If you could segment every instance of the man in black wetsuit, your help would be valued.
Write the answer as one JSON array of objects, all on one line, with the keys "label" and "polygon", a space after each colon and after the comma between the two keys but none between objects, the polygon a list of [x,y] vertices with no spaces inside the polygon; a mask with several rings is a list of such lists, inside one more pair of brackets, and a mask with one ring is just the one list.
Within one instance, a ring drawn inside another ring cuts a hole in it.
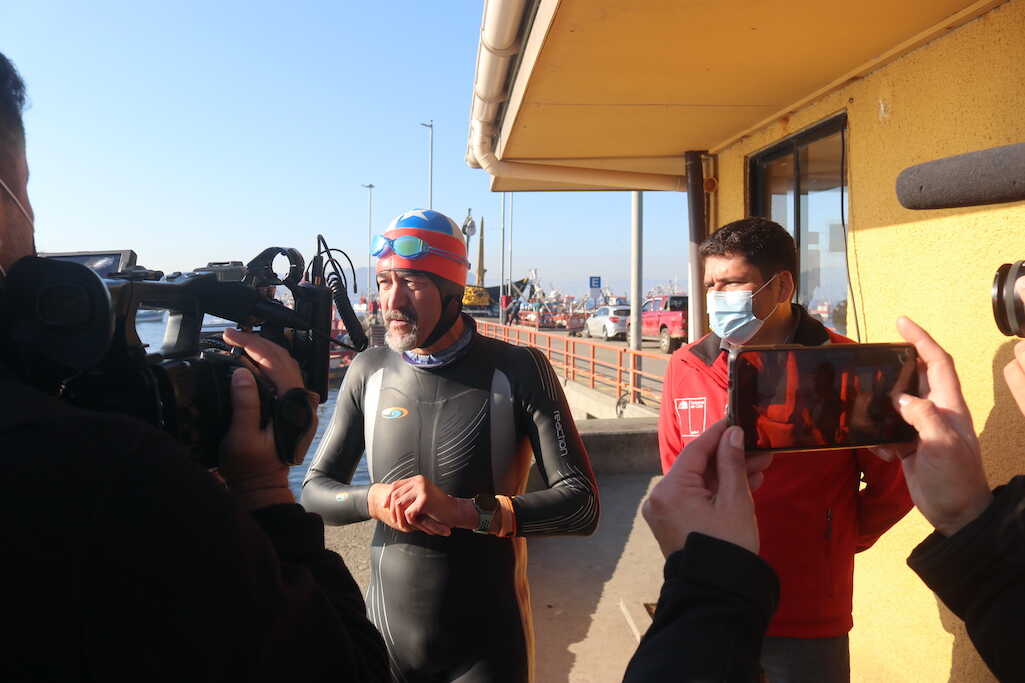
[{"label": "man in black wetsuit", "polygon": [[[277,459],[272,428],[259,429],[260,404],[252,374],[240,369],[232,378],[232,426],[222,446],[221,481],[199,467],[171,437],[133,418],[83,411],[32,388],[19,378],[25,368],[6,343],[6,321],[0,325],[0,539],[5,567],[0,599],[8,625],[0,667],[0,681],[379,681],[387,677],[387,655],[381,636],[367,619],[360,591],[339,556],[324,547],[322,522],[296,505],[287,483],[288,469]],[[9,61],[0,53],[0,309],[4,309],[6,272],[18,261],[35,253],[22,113],[25,86]],[[226,332],[226,342],[243,347],[280,393],[303,386],[298,366],[283,349],[253,334]],[[316,425],[315,419],[300,446],[305,453]]]},{"label": "man in black wetsuit", "polygon": [[[539,534],[591,534],[599,517],[597,486],[559,382],[545,356],[535,349],[514,346],[477,334],[473,320],[460,312],[467,267],[465,244],[457,224],[438,212],[420,209],[400,215],[373,247],[389,348],[369,349],[354,360],[343,380],[334,415],[303,485],[303,505],[333,525],[378,519],[371,547],[371,579],[367,599],[369,615],[385,636],[396,681],[524,682],[530,680],[532,643],[524,536]],[[368,487],[349,484],[365,450],[372,483]],[[546,488],[524,493],[532,455]]]}]

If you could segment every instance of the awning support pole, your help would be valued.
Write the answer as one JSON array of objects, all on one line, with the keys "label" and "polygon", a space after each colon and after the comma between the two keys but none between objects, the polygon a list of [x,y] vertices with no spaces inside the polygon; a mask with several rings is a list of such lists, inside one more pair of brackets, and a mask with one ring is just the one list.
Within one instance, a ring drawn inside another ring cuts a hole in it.
[{"label": "awning support pole", "polygon": [[688,151],[684,154],[687,185],[687,197],[689,213],[689,269],[688,292],[688,342],[697,341],[703,334],[706,313],[703,278],[703,262],[698,251],[699,246],[706,236],[706,223],[703,160],[704,151]]}]

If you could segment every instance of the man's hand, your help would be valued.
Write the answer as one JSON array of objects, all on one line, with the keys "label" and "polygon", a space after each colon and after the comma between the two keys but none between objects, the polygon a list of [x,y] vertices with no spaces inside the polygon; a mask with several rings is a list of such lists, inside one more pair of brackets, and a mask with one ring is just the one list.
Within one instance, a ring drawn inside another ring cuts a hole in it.
[{"label": "man's hand", "polygon": [[[1014,351],[1014,359],[1007,364],[1004,369],[1004,375],[1005,381],[1011,392],[1023,416],[1025,416],[1025,341],[1020,341],[1015,344]],[[1020,278],[1018,282],[1023,282]]]},{"label": "man's hand", "polygon": [[368,494],[368,511],[371,517],[397,530],[407,533],[412,531],[412,527],[406,522],[404,517],[392,508],[392,495],[395,487],[394,483],[375,483],[371,485]]},{"label": "man's hand", "polygon": [[977,517],[988,507],[992,498],[982,465],[979,444],[975,434],[970,413],[963,397],[952,358],[922,328],[906,317],[897,320],[897,328],[904,339],[915,346],[919,357],[919,384],[921,399],[903,393],[895,398],[896,406],[902,417],[918,431],[918,439],[913,445],[872,449],[886,461],[901,456],[904,474],[912,499],[920,511],[939,533],[949,537]]},{"label": "man's hand", "polygon": [[473,528],[475,520],[469,518],[476,515],[476,511],[472,509],[472,504],[466,499],[457,499],[447,494],[422,475],[397,481],[392,497],[392,505],[404,518],[409,525],[429,534],[449,535],[452,528]]},{"label": "man's hand", "polygon": [[743,449],[743,431],[738,427],[727,427],[723,419],[713,425],[683,450],[661,482],[657,484],[642,507],[642,513],[666,557],[682,548],[690,532],[698,532],[739,545],[754,553],[759,551],[759,539],[751,490],[761,483],[764,471],[771,463],[771,456],[763,455],[747,460]]},{"label": "man's hand", "polygon": [[[220,473],[233,493],[250,509],[278,503],[291,503],[295,500],[288,488],[288,468],[277,456],[271,424],[261,430],[259,426],[260,402],[255,378],[249,370],[237,369],[232,377],[232,422],[221,446]],[[257,369],[273,383],[279,395],[291,389],[304,387],[298,366],[285,349],[255,334],[234,330],[225,330],[223,339],[230,345],[242,347]],[[316,431],[316,419],[315,414],[313,422],[298,447],[303,455],[308,448]]]},{"label": "man's hand", "polygon": [[475,520],[469,517],[477,515],[470,501],[449,496],[422,475],[418,475],[388,484],[372,484],[368,499],[368,505],[371,516],[400,531],[407,532],[418,530],[428,534],[449,536],[452,528],[473,528]]}]

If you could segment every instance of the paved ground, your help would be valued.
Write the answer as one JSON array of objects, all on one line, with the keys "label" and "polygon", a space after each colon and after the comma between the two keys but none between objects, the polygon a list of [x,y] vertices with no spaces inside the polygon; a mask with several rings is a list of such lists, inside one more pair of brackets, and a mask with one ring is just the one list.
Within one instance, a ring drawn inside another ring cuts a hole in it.
[{"label": "paved ground", "polygon": [[656,602],[662,582],[663,559],[655,541],[639,514],[640,503],[658,478],[650,475],[607,475],[600,478],[602,517],[599,529],[593,536],[584,538],[540,538],[529,541],[529,561],[536,645],[536,680],[540,682],[602,683],[621,680],[627,664],[637,645],[636,629],[642,632],[647,628],[643,602]]},{"label": "paved ground", "polygon": [[[528,544],[529,564],[536,646],[536,681],[543,683],[567,681],[574,683],[600,683],[620,680],[637,643],[635,632],[647,628],[642,603],[656,601],[662,581],[662,555],[639,513],[639,504],[659,477],[643,474],[599,475],[602,515],[598,531],[590,537],[556,537],[531,539]],[[369,575],[368,552],[372,523],[327,528],[327,546],[341,554],[364,591]]]}]

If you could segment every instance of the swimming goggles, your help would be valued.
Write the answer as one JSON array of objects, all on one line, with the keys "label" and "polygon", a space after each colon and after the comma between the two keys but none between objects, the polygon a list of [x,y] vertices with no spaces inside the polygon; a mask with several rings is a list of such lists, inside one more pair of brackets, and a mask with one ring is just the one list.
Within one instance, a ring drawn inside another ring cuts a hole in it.
[{"label": "swimming goggles", "polygon": [[416,259],[431,254],[445,257],[469,268],[469,262],[457,254],[430,246],[426,241],[413,235],[404,235],[391,239],[379,234],[374,239],[371,249],[371,256],[382,258],[393,252],[400,257],[407,259]]}]

